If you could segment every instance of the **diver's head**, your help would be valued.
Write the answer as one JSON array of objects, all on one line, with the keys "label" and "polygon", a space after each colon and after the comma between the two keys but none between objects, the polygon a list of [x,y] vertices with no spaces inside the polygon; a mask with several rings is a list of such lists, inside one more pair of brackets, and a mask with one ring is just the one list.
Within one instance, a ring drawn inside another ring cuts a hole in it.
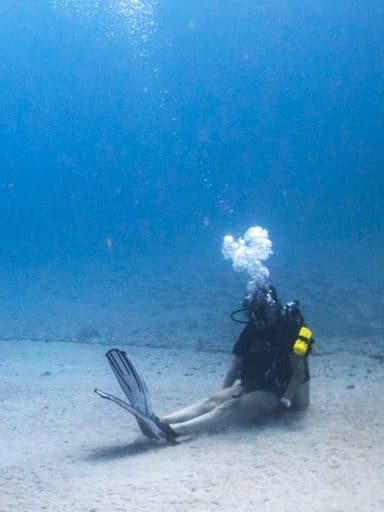
[{"label": "diver's head", "polygon": [[265,329],[274,325],[279,319],[282,308],[275,289],[272,285],[257,285],[244,299],[244,307],[250,322],[254,323],[257,329]]}]

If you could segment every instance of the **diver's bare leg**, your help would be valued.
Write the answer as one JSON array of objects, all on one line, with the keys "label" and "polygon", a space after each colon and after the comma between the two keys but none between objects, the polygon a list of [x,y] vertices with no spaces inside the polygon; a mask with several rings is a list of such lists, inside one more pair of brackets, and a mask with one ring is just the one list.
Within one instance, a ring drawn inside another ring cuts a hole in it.
[{"label": "diver's bare leg", "polygon": [[209,412],[203,413],[192,419],[180,423],[170,424],[171,428],[180,436],[188,436],[203,432],[214,432],[220,430],[224,430],[226,426],[230,426],[233,422],[234,418],[238,416],[238,410],[240,406],[240,398],[236,398],[228,397],[228,399],[218,404],[212,409]]},{"label": "diver's bare leg", "polygon": [[227,395],[227,399],[220,402],[214,408],[187,421],[174,424],[171,422],[171,428],[178,434],[182,436],[187,436],[203,431],[210,432],[224,429],[229,426],[240,422],[242,424],[249,422],[255,423],[270,416],[278,404],[278,399],[273,393],[262,391],[255,391],[253,392],[245,392],[241,395]]},{"label": "diver's bare leg", "polygon": [[221,390],[210,397],[170,414],[161,417],[160,420],[170,424],[176,424],[189,421],[202,415],[205,415],[216,408],[220,404],[230,399],[234,396],[239,396],[244,392],[244,388],[239,384],[234,384],[233,386]]}]

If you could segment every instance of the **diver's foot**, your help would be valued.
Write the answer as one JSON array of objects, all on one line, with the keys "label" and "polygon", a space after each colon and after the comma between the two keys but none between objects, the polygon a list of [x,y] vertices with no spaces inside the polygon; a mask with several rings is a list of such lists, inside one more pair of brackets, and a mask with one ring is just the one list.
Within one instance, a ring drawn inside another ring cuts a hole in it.
[{"label": "diver's foot", "polygon": [[157,425],[163,433],[164,433],[166,442],[170,444],[177,444],[177,442],[178,434],[173,430],[169,424],[165,422],[160,420],[157,416],[154,416],[154,419]]}]

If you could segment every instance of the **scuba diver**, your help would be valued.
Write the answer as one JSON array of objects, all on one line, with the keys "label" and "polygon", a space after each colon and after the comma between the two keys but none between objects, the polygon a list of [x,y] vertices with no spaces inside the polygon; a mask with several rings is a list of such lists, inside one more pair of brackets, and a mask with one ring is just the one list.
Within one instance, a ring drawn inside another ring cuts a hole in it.
[{"label": "scuba diver", "polygon": [[[154,414],[146,385],[136,368],[125,352],[115,349],[108,351],[106,355],[113,371],[127,398],[128,402],[96,389],[95,392],[102,397],[113,401],[135,416],[141,430],[146,437],[175,444],[184,436],[189,436],[203,430],[220,427],[236,419],[253,421],[270,415],[274,412],[309,405],[309,377],[308,358],[314,342],[311,330],[306,326],[297,301],[282,305],[273,286],[269,284],[256,285],[244,299],[243,308],[233,312],[231,316],[234,321],[245,325],[232,350],[233,354],[230,365],[226,373],[221,390],[211,396],[185,408],[159,418]],[[239,319],[239,313],[245,313],[245,320]]]}]

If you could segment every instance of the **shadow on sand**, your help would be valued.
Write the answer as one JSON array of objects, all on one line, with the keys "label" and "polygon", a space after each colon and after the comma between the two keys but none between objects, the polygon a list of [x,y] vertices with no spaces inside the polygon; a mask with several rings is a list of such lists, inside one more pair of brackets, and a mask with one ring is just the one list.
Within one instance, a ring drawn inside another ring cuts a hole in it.
[{"label": "shadow on sand", "polygon": [[146,439],[138,439],[131,443],[99,447],[94,449],[90,454],[85,457],[85,460],[94,462],[101,461],[109,461],[126,457],[130,457],[138,455],[154,450],[159,450],[171,446],[164,443],[158,443],[150,441]]}]

